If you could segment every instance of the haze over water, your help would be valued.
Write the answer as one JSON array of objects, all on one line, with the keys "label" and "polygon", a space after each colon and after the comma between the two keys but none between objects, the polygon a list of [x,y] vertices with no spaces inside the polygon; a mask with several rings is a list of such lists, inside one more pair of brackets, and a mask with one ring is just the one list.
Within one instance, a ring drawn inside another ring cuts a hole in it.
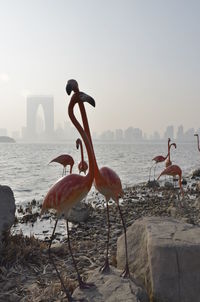
[{"label": "haze over water", "polygon": [[[16,203],[26,203],[34,199],[38,201],[42,200],[50,188],[62,175],[62,165],[55,163],[48,164],[50,160],[59,155],[65,153],[70,154],[74,158],[75,164],[73,169],[73,173],[78,173],[77,167],[80,160],[80,150],[76,149],[75,143],[49,144],[44,143],[32,144],[27,144],[18,143],[14,144],[0,144],[0,165],[1,169],[0,178],[0,184],[10,186],[14,192]],[[97,159],[99,167],[106,166],[110,167],[120,176],[123,187],[134,185],[148,180],[150,166],[153,165],[152,158],[159,154],[165,156],[167,153],[167,142],[163,143],[154,143],[150,142],[148,143],[122,144],[118,143],[98,143],[94,144]],[[174,164],[178,164],[182,169],[184,177],[194,169],[200,167],[200,154],[197,148],[196,140],[194,137],[194,143],[177,143],[177,149],[171,148],[171,159]],[[164,167],[164,164],[157,164],[156,177],[159,173]],[[85,154],[85,159],[87,162],[87,157]]]}]

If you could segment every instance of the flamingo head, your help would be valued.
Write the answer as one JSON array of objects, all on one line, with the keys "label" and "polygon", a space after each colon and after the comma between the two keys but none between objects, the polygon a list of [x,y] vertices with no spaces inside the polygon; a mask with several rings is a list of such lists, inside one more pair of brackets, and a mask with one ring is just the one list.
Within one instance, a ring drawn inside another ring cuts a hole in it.
[{"label": "flamingo head", "polygon": [[195,134],[193,135],[198,137],[198,134]]},{"label": "flamingo head", "polygon": [[76,141],[76,148],[79,149],[79,145],[81,144],[81,141],[79,137]]},{"label": "flamingo head", "polygon": [[171,139],[169,137],[168,139],[168,143],[170,143]]},{"label": "flamingo head", "polygon": [[77,81],[73,79],[69,79],[71,80],[68,80],[66,87],[66,91],[68,95],[70,95],[72,91],[77,92],[79,92],[79,89]]},{"label": "flamingo head", "polygon": [[173,146],[174,146],[176,150],[177,146],[176,143],[172,143],[171,145],[170,143],[170,149],[172,145]]}]

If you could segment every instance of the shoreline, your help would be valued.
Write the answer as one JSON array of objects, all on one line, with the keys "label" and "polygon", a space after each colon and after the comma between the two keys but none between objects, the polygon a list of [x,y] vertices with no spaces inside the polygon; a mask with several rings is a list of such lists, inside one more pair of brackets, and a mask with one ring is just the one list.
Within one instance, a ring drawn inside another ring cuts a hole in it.
[{"label": "shoreline", "polygon": [[[16,297],[15,301],[49,301],[55,301],[61,299],[67,301],[64,294],[61,289],[60,283],[48,257],[48,247],[49,235],[48,224],[42,233],[44,240],[37,239],[33,236],[25,238],[22,234],[10,235],[3,258],[5,262],[0,264],[0,271],[2,275],[0,283],[0,300],[9,301],[10,296]],[[200,226],[200,192],[198,188],[198,179],[194,180],[187,178],[187,183],[184,187],[187,192],[181,201],[178,197],[179,189],[163,187],[149,187],[144,183],[124,189],[125,193],[121,207],[127,228],[136,220],[146,216],[164,216],[173,217],[188,223]],[[99,193],[95,193],[94,197],[96,202],[93,205],[93,211],[87,222],[71,225],[70,234],[72,249],[80,272],[85,281],[90,271],[103,264],[106,247],[107,231],[106,208],[102,207],[102,202],[103,198]],[[63,228],[57,230],[56,240],[53,241],[51,251],[60,272],[63,277],[65,284],[70,288],[71,292],[77,287],[77,278],[68,249],[67,238],[65,223],[59,220]],[[113,202],[110,206],[110,239],[109,260],[112,265],[116,267],[116,247],[117,239],[123,232],[122,223],[116,206]],[[42,218],[36,215],[32,215],[34,219],[43,221],[45,225],[51,220],[50,228],[54,226],[54,216],[50,215]],[[27,222],[21,223],[20,226],[34,224],[37,222],[27,220]],[[39,209],[37,202],[33,203],[32,208]]]}]

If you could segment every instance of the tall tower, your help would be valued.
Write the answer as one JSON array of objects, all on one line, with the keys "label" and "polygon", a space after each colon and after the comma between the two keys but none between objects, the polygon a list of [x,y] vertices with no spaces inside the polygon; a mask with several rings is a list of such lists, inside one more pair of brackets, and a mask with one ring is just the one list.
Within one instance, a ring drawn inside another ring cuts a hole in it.
[{"label": "tall tower", "polygon": [[45,139],[49,139],[53,138],[54,132],[54,100],[52,96],[31,96],[27,97],[27,118],[26,137],[29,139],[37,139],[36,126],[36,119],[38,108],[41,104],[44,114],[44,118],[45,126],[44,137]]}]

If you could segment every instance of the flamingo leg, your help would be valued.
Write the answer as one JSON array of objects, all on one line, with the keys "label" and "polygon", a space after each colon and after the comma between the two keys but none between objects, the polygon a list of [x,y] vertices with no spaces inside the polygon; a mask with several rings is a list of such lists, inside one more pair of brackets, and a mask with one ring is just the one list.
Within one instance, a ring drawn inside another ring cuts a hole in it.
[{"label": "flamingo leg", "polygon": [[129,279],[130,275],[128,261],[128,256],[127,241],[126,231],[126,227],[123,217],[119,203],[119,201],[117,201],[117,204],[121,219],[124,230],[125,244],[125,249],[126,261],[125,268],[122,274],[120,275],[124,278],[127,278],[128,277]]},{"label": "flamingo leg", "polygon": [[77,274],[77,278],[79,283],[79,287],[82,289],[86,289],[92,287],[90,286],[94,286],[94,284],[92,283],[85,283],[82,279],[78,270],[78,268],[74,257],[72,252],[70,240],[69,231],[69,226],[68,219],[66,219],[67,232],[68,236],[68,245],[71,257],[72,257],[72,260]]},{"label": "flamingo leg", "polygon": [[110,231],[110,225],[109,210],[108,199],[106,199],[107,216],[107,223],[108,227],[107,234],[106,249],[106,254],[105,261],[104,265],[100,268],[100,272],[104,273],[108,273],[110,272],[109,261],[108,257],[109,247]]},{"label": "flamingo leg", "polygon": [[149,182],[150,180],[151,175],[151,171],[152,167],[156,164],[155,163],[150,167],[149,176]]},{"label": "flamingo leg", "polygon": [[155,179],[155,175],[156,165],[155,163],[154,172],[154,181]]},{"label": "flamingo leg", "polygon": [[51,237],[49,244],[48,250],[49,258],[52,263],[53,266],[56,272],[59,279],[64,290],[67,298],[69,302],[73,302],[74,300],[71,295],[69,291],[64,284],[64,283],[57,268],[53,258],[52,259],[51,252],[51,248],[50,250],[52,242],[55,237],[55,232],[58,220],[58,218],[57,218],[55,223],[53,231]]}]

